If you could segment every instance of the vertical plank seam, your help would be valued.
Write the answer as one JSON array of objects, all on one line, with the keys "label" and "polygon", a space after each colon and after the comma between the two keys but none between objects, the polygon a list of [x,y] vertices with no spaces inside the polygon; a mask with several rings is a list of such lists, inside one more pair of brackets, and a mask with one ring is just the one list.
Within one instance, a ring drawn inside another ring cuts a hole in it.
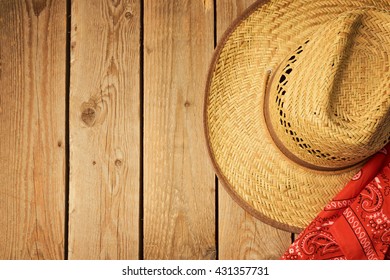
[{"label": "vertical plank seam", "polygon": [[217,175],[215,175],[215,244],[216,256],[216,260],[219,260],[219,197],[218,193],[219,188],[219,184]]},{"label": "vertical plank seam", "polygon": [[[217,175],[215,175],[215,244],[216,256],[216,260],[219,260],[219,183]],[[214,49],[216,48],[217,44],[217,0],[213,0],[213,19],[214,27],[213,25],[214,31],[214,40],[213,45],[214,43]]]},{"label": "vertical plank seam", "polygon": [[68,256],[69,235],[69,202],[70,180],[70,115],[69,111],[70,109],[70,59],[71,37],[71,0],[66,0],[66,39],[65,72],[65,137],[65,198],[64,205],[65,203],[64,211],[65,209],[64,226],[64,259],[68,261],[69,255]]},{"label": "vertical plank seam", "polygon": [[217,30],[217,26],[218,28],[217,23],[217,0],[213,0],[214,12],[214,16],[213,14],[214,18],[214,49],[216,48],[218,41],[218,39],[217,34],[218,36]]},{"label": "vertical plank seam", "polygon": [[140,108],[140,187],[139,194],[140,198],[139,225],[139,259],[142,260],[144,259],[144,1],[142,0],[140,2],[140,31],[139,60],[140,68],[139,75],[140,83],[139,87],[140,91],[140,100],[139,104]]}]

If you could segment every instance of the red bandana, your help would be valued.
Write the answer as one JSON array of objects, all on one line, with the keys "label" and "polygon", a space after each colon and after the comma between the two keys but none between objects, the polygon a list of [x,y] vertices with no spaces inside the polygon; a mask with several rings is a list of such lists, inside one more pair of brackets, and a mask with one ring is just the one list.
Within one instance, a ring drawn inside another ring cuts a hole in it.
[{"label": "red bandana", "polygon": [[281,259],[299,259],[303,260],[314,259],[320,260],[329,259],[356,259],[367,260],[386,259],[390,258],[390,252],[388,248],[390,244],[390,143],[385,148],[373,156],[343,189],[305,229],[283,255]]}]

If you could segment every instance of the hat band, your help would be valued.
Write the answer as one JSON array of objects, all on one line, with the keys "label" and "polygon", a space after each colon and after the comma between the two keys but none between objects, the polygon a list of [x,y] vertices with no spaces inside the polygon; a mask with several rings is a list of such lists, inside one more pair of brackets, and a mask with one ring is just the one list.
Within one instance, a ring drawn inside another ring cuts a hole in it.
[{"label": "hat band", "polygon": [[[338,171],[348,169],[353,167],[361,163],[361,162],[356,163],[348,166],[342,167],[327,167],[315,165],[306,161],[305,161],[298,157],[289,150],[278,137],[272,125],[270,116],[269,112],[270,92],[270,85],[271,85],[275,75],[271,75],[272,70],[267,70],[266,75],[264,79],[264,108],[263,113],[264,111],[264,117],[267,129],[274,143],[281,152],[283,154],[290,160],[299,165],[313,170],[320,171]],[[279,66],[275,69],[274,73],[276,73]]]}]

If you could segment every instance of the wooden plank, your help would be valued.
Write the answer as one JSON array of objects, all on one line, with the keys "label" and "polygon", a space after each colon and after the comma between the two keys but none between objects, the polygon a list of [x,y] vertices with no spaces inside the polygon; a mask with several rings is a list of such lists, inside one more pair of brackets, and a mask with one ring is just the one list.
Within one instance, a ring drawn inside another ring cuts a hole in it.
[{"label": "wooden plank", "polygon": [[[291,242],[291,234],[283,231],[278,230],[259,221],[246,212],[236,203],[232,199],[225,190],[220,181],[219,194],[219,259],[279,259]],[[217,0],[217,37],[220,39],[225,31],[232,22],[237,17],[256,0]]]},{"label": "wooden plank", "polygon": [[205,145],[202,119],[205,81],[207,69],[213,50],[213,0],[196,1],[190,0],[165,1],[145,0],[144,25],[144,80],[144,110],[145,114],[144,131],[145,150],[144,155],[144,245],[145,259],[215,259],[215,198],[214,175]]},{"label": "wooden plank", "polygon": [[110,1],[104,0],[91,1],[76,0],[72,1],[71,57],[70,136],[70,186],[69,209],[69,259],[137,259],[139,255],[140,140],[140,85],[139,80],[140,2],[136,0]]},{"label": "wooden plank", "polygon": [[65,175],[65,103],[66,9],[64,1],[18,1],[0,1],[0,182],[0,259],[64,259]]}]

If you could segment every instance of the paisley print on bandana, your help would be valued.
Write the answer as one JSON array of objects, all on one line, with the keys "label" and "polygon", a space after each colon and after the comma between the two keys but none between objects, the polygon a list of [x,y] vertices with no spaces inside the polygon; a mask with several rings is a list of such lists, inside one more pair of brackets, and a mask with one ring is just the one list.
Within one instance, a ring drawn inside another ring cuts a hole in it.
[{"label": "paisley print on bandana", "polygon": [[303,252],[308,255],[327,255],[325,254],[336,252],[339,248],[339,247],[333,238],[333,236],[326,232],[320,231],[316,232],[314,231],[304,236],[302,240],[301,245]]},{"label": "paisley print on bandana", "polygon": [[383,201],[383,197],[381,193],[379,188],[373,184],[369,183],[367,186],[362,192],[359,196],[359,201],[361,205],[362,208],[367,212],[375,212],[382,208]]},{"label": "paisley print on bandana", "polygon": [[372,157],[341,191],[326,205],[324,209],[307,227],[287,250],[281,258],[286,260],[309,259],[331,259],[335,260],[356,259],[390,259],[390,253],[390,204],[390,152],[390,143],[388,145]]},{"label": "paisley print on bandana", "polygon": [[361,170],[356,174],[352,177],[353,182],[354,181],[356,181],[360,179],[362,175],[362,170]]}]

